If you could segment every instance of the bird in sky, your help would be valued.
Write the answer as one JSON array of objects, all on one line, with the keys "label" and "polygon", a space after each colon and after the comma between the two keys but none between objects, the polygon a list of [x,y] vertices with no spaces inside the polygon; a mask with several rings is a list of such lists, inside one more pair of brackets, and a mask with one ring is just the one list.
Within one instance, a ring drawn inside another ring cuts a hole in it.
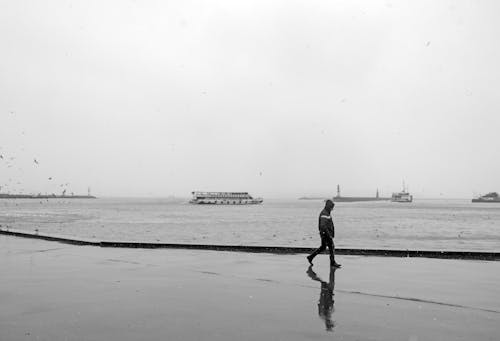
[{"label": "bird in sky", "polygon": [[34,163],[38,165],[39,163],[35,157],[34,162]]}]

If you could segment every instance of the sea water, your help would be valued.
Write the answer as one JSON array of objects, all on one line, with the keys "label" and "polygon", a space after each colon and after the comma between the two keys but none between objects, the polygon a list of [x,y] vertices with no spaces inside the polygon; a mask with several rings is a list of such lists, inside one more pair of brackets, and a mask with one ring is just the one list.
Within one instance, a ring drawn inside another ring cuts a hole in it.
[{"label": "sea water", "polygon": [[[319,246],[318,225],[318,216],[325,203],[313,200],[266,200],[262,205],[216,205],[191,205],[186,200],[119,198],[94,199],[58,199],[40,200],[26,199],[20,200],[8,199],[0,200],[0,225],[16,229],[100,240],[203,244],[283,246],[314,247]],[[336,247],[426,250],[500,251],[500,204],[472,203],[468,200],[417,200],[412,203],[375,202],[337,203],[333,211]]]}]

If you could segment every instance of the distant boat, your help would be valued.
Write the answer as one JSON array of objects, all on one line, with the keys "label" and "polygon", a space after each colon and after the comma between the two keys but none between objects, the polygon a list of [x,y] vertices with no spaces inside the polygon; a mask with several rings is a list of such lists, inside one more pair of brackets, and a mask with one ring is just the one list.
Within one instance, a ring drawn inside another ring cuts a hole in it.
[{"label": "distant boat", "polygon": [[471,200],[474,203],[500,203],[500,198],[498,193],[496,192],[491,192],[487,194]]},{"label": "distant boat", "polygon": [[192,198],[188,203],[195,204],[224,205],[237,205],[260,204],[263,202],[263,198],[254,198],[246,192],[205,192],[194,191],[192,194]]},{"label": "distant boat", "polygon": [[396,192],[392,194],[391,201],[393,202],[406,203],[410,203],[413,201],[413,197],[408,191],[406,188],[404,182],[403,184],[403,190],[400,192]]}]

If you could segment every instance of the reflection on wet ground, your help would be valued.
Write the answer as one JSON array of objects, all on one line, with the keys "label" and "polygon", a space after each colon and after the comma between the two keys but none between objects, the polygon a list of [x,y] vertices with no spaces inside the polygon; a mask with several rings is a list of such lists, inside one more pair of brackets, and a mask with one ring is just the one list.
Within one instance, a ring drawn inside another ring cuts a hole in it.
[{"label": "reflection on wet ground", "polygon": [[308,276],[313,280],[321,283],[320,291],[320,295],[318,303],[318,314],[322,320],[324,320],[326,331],[332,331],[335,326],[335,322],[332,316],[334,312],[334,296],[335,278],[335,274],[336,268],[330,267],[329,281],[327,282],[321,279],[313,270],[311,264],[307,271]]}]

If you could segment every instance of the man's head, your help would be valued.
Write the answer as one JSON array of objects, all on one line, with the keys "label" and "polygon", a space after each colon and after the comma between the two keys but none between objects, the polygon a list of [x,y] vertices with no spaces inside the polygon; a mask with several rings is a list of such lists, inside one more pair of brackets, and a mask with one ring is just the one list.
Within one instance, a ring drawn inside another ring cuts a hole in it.
[{"label": "man's head", "polygon": [[329,212],[331,212],[335,205],[333,201],[329,199],[325,201],[325,209]]}]

